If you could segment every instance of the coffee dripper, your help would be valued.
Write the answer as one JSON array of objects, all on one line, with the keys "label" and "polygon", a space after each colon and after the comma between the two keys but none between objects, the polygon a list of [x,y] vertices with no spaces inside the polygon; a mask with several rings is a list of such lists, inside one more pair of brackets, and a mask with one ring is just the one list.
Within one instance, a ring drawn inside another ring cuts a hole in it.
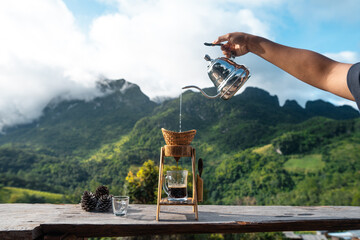
[{"label": "coffee dripper", "polygon": [[184,87],[181,89],[195,88],[199,90],[204,96],[210,99],[214,99],[219,97],[225,100],[229,99],[239,90],[250,77],[250,73],[248,69],[244,65],[240,65],[236,63],[228,58],[224,57],[213,59],[208,55],[206,54],[204,58],[205,60],[210,62],[207,68],[207,72],[210,79],[213,83],[217,90],[217,94],[213,96],[210,96],[204,92],[201,88],[193,85]]}]

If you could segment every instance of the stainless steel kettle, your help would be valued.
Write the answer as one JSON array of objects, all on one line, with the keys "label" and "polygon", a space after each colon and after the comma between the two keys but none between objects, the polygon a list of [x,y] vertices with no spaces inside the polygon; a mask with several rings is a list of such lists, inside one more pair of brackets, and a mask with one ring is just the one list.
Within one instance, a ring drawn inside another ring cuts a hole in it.
[{"label": "stainless steel kettle", "polygon": [[214,59],[211,59],[209,55],[205,55],[205,60],[210,62],[207,70],[209,77],[217,89],[217,94],[214,96],[210,96],[206,94],[203,90],[196,86],[186,86],[182,89],[194,88],[198,89],[204,96],[210,99],[214,99],[220,96],[222,99],[227,100],[231,98],[244,84],[250,77],[250,73],[248,69],[243,65],[239,65],[233,61],[228,58],[222,57]]}]

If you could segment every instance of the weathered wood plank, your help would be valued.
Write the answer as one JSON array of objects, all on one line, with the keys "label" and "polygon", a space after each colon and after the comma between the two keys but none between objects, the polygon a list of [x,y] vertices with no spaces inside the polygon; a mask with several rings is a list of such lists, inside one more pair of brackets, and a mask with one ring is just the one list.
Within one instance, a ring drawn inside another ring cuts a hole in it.
[{"label": "weathered wood plank", "polygon": [[163,198],[162,200],[161,198],[160,205],[182,205],[180,206],[189,205],[195,205],[194,199],[192,198],[187,198],[187,200],[185,201],[178,201],[180,202],[174,201],[169,201],[168,198]]},{"label": "weathered wood plank", "polygon": [[0,239],[14,239],[14,236],[23,236],[24,240],[30,236],[34,239],[44,234],[59,236],[66,234],[80,237],[123,236],[155,234],[213,233],[257,232],[278,231],[323,230],[339,230],[360,229],[360,207],[341,206],[305,207],[277,206],[225,206],[199,205],[199,221],[195,220],[192,206],[161,206],[160,221],[155,221],[156,205],[130,205],[127,217],[117,217],[110,212],[106,213],[88,212],[83,211],[79,205],[25,204],[0,204]]}]

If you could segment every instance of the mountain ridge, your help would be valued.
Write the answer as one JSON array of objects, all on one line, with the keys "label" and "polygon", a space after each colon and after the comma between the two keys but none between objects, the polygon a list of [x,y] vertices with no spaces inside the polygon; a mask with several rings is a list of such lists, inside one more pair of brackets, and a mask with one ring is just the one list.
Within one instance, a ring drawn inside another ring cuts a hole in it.
[{"label": "mountain ridge", "polygon": [[[52,102],[44,109],[41,117],[31,123],[5,128],[5,135],[0,136],[0,144],[11,143],[31,144],[36,143],[54,149],[58,149],[59,143],[51,144],[50,139],[58,139],[64,147],[58,150],[64,152],[68,155],[77,150],[72,145],[86,144],[95,147],[100,147],[103,142],[111,141],[117,139],[117,135],[121,135],[126,134],[139,119],[150,113],[157,104],[151,101],[140,89],[136,84],[129,83],[122,79],[113,81],[105,80],[98,83],[99,89],[105,94],[89,101],[81,100],[67,100],[59,101],[55,104]],[[95,131],[102,131],[106,134],[98,135]],[[101,141],[93,141],[96,134],[96,138],[101,137]],[[116,123],[121,121],[121,126]]]},{"label": "mountain ridge", "polygon": [[[97,83],[98,89],[104,94],[89,101],[81,100],[56,100],[56,104],[52,101],[44,108],[42,116],[31,123],[8,127],[4,130],[5,135],[0,136],[0,144],[13,143],[36,145],[58,150],[66,155],[86,154],[84,149],[80,151],[77,146],[81,143],[91,148],[99,148],[102,144],[113,142],[125,134],[129,134],[131,130],[141,118],[152,115],[167,108],[175,109],[179,108],[177,98],[166,100],[159,104],[152,101],[141,91],[140,87],[123,79],[115,80],[105,79]],[[284,105],[280,106],[278,97],[264,90],[253,87],[248,87],[241,93],[226,102],[220,99],[210,100],[206,99],[200,94],[189,90],[183,93],[185,100],[183,104],[183,115],[192,114],[191,120],[184,117],[183,122],[184,128],[203,128],[205,121],[218,121],[222,118],[234,125],[236,124],[234,120],[260,122],[267,125],[281,123],[297,123],[315,116],[320,116],[335,119],[349,119],[358,117],[359,113],[349,106],[337,106],[321,100],[308,101],[304,109],[294,100],[287,100]],[[163,121],[163,126],[178,131],[178,116],[174,111],[167,123]],[[207,88],[206,92],[214,92],[216,88]],[[55,139],[59,139],[55,144],[50,143]],[[227,112],[233,112],[232,116],[227,116]],[[105,133],[100,135],[95,132],[100,131]],[[230,110],[236,108],[240,111]]]},{"label": "mountain ridge", "polygon": [[[256,101],[261,101],[264,103],[286,109],[292,112],[306,110],[311,111],[311,114],[307,114],[310,116],[314,116],[319,114],[319,109],[322,116],[338,119],[346,119],[356,117],[356,110],[352,107],[348,105],[336,106],[329,102],[322,100],[310,100],[305,103],[305,108],[301,107],[296,100],[286,100],[283,106],[280,106],[278,98],[276,95],[270,95],[270,93],[265,90],[255,87],[247,87],[242,93],[233,97],[232,101],[240,99]],[[113,80],[107,79],[99,80],[96,85],[99,91],[103,93],[101,96],[95,97],[89,101],[90,100],[70,100],[59,98],[60,97],[55,98],[48,103],[43,110],[42,116],[30,123],[20,124],[9,126],[5,126],[3,135],[15,128],[36,124],[42,119],[44,114],[46,114],[55,109],[59,110],[58,105],[66,103],[69,105],[67,111],[80,103],[99,102],[96,100],[106,98],[110,95],[117,95],[119,99],[118,103],[122,103],[129,104],[133,100],[138,98],[127,99],[126,97],[122,97],[119,93],[123,94],[132,88],[134,88],[132,95],[141,96],[141,100],[145,102],[149,101],[157,105],[164,103],[162,102],[172,101],[176,99],[167,97],[156,101],[153,101],[141,91],[139,86],[124,79]],[[336,110],[340,111],[346,115],[341,118],[338,114],[335,114],[328,115],[327,111],[333,112]],[[208,92],[217,92],[213,86],[209,88],[203,89]],[[118,102],[114,98],[114,103]],[[186,92],[191,92],[191,90],[187,90]],[[96,109],[99,105],[93,107]]]}]

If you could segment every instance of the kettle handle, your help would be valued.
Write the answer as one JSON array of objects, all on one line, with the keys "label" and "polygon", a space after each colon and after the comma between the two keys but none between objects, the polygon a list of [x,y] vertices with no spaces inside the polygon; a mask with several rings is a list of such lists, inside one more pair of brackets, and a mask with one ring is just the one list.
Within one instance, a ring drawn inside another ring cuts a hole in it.
[{"label": "kettle handle", "polygon": [[214,96],[210,96],[206,94],[203,90],[196,86],[192,85],[188,86],[186,86],[181,89],[195,88],[199,90],[205,97],[210,99],[214,99],[220,96],[221,94],[221,92],[218,93]]}]

